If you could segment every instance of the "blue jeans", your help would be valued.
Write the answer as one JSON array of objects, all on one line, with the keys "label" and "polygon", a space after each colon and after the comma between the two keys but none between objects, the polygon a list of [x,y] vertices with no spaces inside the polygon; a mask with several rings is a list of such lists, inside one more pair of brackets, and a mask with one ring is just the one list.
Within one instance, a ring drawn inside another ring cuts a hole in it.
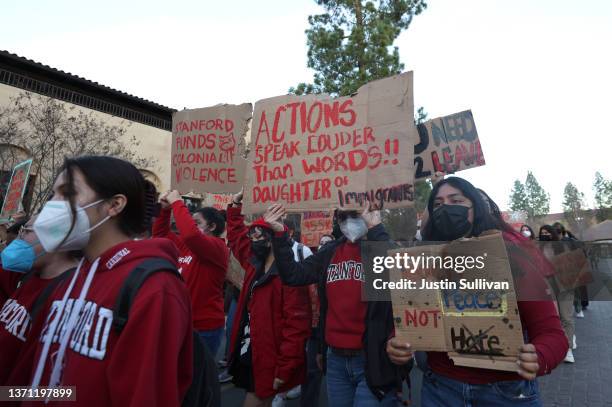
[{"label": "blue jeans", "polygon": [[221,339],[224,332],[224,327],[213,330],[198,331],[198,333],[210,352],[213,358],[215,358],[221,343]]},{"label": "blue jeans", "polygon": [[504,381],[481,385],[474,385],[461,382],[437,374],[429,370],[423,377],[423,382],[421,396],[421,407],[444,407],[448,406],[467,407],[476,407],[481,406],[492,407],[523,406],[538,407],[542,406],[538,389],[537,381],[518,380],[514,381]]},{"label": "blue jeans", "polygon": [[339,356],[328,350],[327,359],[327,373],[326,377],[327,383],[328,405],[335,407],[393,407],[397,405],[398,400],[395,392],[389,392],[381,402],[371,391],[366,383],[365,370],[365,354],[351,357]]},{"label": "blue jeans", "polygon": [[230,344],[232,328],[237,306],[237,301],[234,299],[232,299],[228,311],[226,321],[226,334],[225,355],[225,359],[229,361]]}]

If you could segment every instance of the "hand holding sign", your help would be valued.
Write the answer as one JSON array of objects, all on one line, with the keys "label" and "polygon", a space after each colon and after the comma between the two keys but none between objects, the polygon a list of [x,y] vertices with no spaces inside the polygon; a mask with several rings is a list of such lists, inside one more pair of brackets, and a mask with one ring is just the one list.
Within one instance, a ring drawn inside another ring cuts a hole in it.
[{"label": "hand holding sign", "polygon": [[284,225],[280,220],[286,213],[285,208],[280,204],[275,204],[270,206],[263,216],[264,219],[270,226],[275,232],[284,232]]},{"label": "hand holding sign", "polygon": [[167,202],[171,205],[178,201],[182,200],[182,198],[180,194],[177,190],[173,190],[169,192],[166,197]]},{"label": "hand holding sign", "polygon": [[537,355],[535,346],[532,344],[525,344],[520,347],[519,351],[520,351],[518,360],[517,361],[519,368],[517,373],[522,377],[527,380],[534,380],[536,377],[539,370],[538,356]]},{"label": "hand holding sign", "polygon": [[243,189],[241,189],[238,193],[234,194],[232,199],[232,203],[236,204],[240,204],[242,202],[243,196]]},{"label": "hand holding sign", "polygon": [[366,223],[369,229],[370,229],[382,223],[381,214],[376,205],[374,205],[370,202],[366,203],[366,207],[362,213],[362,217]]},{"label": "hand holding sign", "polygon": [[402,339],[395,337],[387,341],[386,351],[392,363],[396,364],[401,366],[406,364],[414,357],[413,353],[411,349],[411,345],[404,340],[400,340]]},{"label": "hand holding sign", "polygon": [[170,203],[167,198],[170,192],[171,191],[167,191],[162,194],[161,194],[159,198],[159,202],[162,208],[162,209],[166,209],[170,207]]}]

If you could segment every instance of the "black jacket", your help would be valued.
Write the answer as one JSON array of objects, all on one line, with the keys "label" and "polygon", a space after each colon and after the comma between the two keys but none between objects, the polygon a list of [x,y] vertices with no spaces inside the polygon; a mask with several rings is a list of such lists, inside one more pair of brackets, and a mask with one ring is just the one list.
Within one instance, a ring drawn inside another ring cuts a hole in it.
[{"label": "black jacket", "polygon": [[[368,301],[363,342],[365,354],[365,371],[367,384],[374,395],[381,399],[390,391],[394,391],[401,387],[402,380],[408,376],[411,364],[400,368],[391,362],[386,352],[386,343],[393,330],[393,315],[391,302],[378,302]],[[338,246],[346,242],[345,236],[325,245],[316,253],[299,263],[295,262],[288,236],[285,233],[282,237],[276,236],[273,240],[273,248],[275,259],[280,277],[284,284],[292,286],[302,286],[317,283],[321,307],[319,323],[321,335],[322,353],[324,362],[326,358],[325,327],[327,308],[326,285],[327,269],[333,257]],[[366,240],[373,241],[389,241],[389,236],[382,224],[369,229]]]}]

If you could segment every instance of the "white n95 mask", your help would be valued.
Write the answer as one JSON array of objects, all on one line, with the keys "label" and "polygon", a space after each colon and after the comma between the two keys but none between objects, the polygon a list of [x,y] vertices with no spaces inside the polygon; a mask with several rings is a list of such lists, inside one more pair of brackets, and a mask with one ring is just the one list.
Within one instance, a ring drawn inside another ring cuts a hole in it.
[{"label": "white n95 mask", "polygon": [[77,206],[76,211],[76,217],[73,228],[70,232],[72,221],[72,214],[69,201],[48,201],[44,206],[37,218],[33,226],[35,232],[41,244],[46,252],[81,250],[89,243],[90,232],[108,220],[110,216],[105,217],[102,221],[90,228],[90,222],[85,210],[104,201],[105,200],[99,200],[82,207]]},{"label": "white n95 mask", "polygon": [[344,221],[340,223],[340,229],[346,238],[353,243],[367,234],[368,230],[367,224],[363,218],[359,217],[360,218],[349,218]]}]

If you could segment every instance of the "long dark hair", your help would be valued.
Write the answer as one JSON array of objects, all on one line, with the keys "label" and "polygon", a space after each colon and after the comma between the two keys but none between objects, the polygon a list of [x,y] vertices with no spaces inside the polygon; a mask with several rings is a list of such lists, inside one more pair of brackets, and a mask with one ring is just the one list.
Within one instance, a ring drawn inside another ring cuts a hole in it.
[{"label": "long dark hair", "polygon": [[493,229],[502,230],[507,230],[507,225],[503,221],[500,214],[499,219],[492,213],[495,208],[499,214],[498,206],[489,197],[489,203],[485,202],[482,192],[476,188],[468,181],[459,177],[449,177],[439,182],[434,186],[429,199],[427,207],[429,216],[429,220],[426,224],[422,232],[423,237],[427,240],[445,240],[440,238],[440,233],[432,222],[434,209],[434,202],[439,190],[442,186],[447,184],[461,191],[464,196],[472,202],[472,206],[474,217],[473,226],[470,236],[478,236],[484,231]]},{"label": "long dark hair", "polygon": [[151,190],[151,183],[147,184],[139,170],[132,164],[124,160],[108,156],[83,156],[79,157],[66,159],[60,172],[65,171],[67,183],[64,187],[64,194],[69,201],[73,217],[73,221],[68,236],[74,227],[77,207],[75,202],[76,192],[74,185],[74,169],[81,171],[87,183],[96,193],[100,199],[107,199],[119,194],[126,196],[127,202],[121,213],[117,217],[120,230],[128,236],[135,236],[144,233],[148,228],[151,222],[151,216],[153,212],[155,191]]},{"label": "long dark hair", "polygon": [[225,230],[226,226],[226,222],[225,215],[220,211],[215,208],[211,207],[204,207],[195,211],[195,213],[199,213],[207,222],[215,224],[215,228],[212,232],[213,235],[217,237],[221,236]]},{"label": "long dark hair", "polygon": [[530,231],[531,235],[529,238],[531,240],[535,240],[535,234],[533,230],[529,225],[525,224],[522,224],[520,230],[522,234],[522,228],[526,228]]},{"label": "long dark hair", "polygon": [[541,235],[542,230],[545,230],[551,234],[551,240],[554,241],[559,241],[560,239],[560,237],[556,230],[553,226],[549,225],[544,225],[540,227],[538,237]]}]

